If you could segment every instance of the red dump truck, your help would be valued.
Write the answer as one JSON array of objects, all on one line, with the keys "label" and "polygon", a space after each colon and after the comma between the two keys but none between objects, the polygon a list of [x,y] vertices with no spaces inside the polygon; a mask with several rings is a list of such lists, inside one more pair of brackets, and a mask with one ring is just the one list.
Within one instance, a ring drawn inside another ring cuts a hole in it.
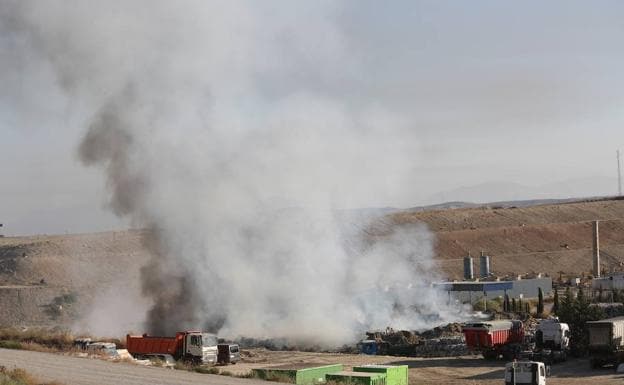
[{"label": "red dump truck", "polygon": [[208,333],[203,333],[199,331],[186,331],[176,333],[175,337],[152,336],[145,334],[138,336],[127,335],[126,342],[128,352],[134,357],[138,359],[148,358],[160,354],[168,354],[177,360],[182,360],[197,363],[204,363],[215,364],[217,361],[217,339],[216,335]]},{"label": "red dump truck", "polygon": [[502,355],[505,359],[510,360],[517,357],[522,350],[524,339],[524,328],[522,322],[518,320],[499,320],[493,321],[470,323],[465,324],[462,328],[467,347],[471,350],[481,352],[486,359],[496,359]]}]

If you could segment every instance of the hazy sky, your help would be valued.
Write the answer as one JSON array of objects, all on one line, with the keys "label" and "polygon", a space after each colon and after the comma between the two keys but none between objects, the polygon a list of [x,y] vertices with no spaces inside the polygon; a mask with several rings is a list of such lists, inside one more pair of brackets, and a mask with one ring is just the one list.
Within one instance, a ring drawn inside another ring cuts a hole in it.
[{"label": "hazy sky", "polygon": [[[298,3],[277,1],[239,4],[252,10],[264,24],[284,26],[282,32],[272,37],[283,49],[283,56],[264,57],[255,51],[253,61],[262,64],[254,77],[254,87],[263,98],[262,103],[240,104],[243,113],[260,113],[274,101],[304,90],[343,101],[349,109],[376,105],[406,123],[412,135],[405,138],[413,149],[409,176],[400,192],[362,202],[363,207],[411,207],[448,198],[461,199],[451,190],[493,181],[535,186],[519,198],[531,198],[542,186],[550,196],[569,196],[572,191],[595,194],[614,194],[617,188],[615,150],[624,146],[624,3],[620,1],[552,1],[548,2],[476,1],[454,2],[428,1],[381,1],[355,1]],[[30,42],[28,33],[16,26],[16,1],[0,0],[0,223],[5,223],[4,234],[84,232],[125,226],[104,208],[107,194],[102,170],[84,167],[77,159],[77,147],[85,133],[84,118],[95,113],[67,93],[46,54]],[[224,6],[218,2],[189,3],[189,17],[194,14],[193,6],[205,8]],[[149,19],[151,11],[128,4],[128,11]],[[508,194],[492,189],[483,199],[507,199]],[[307,21],[310,13],[323,15],[324,23]],[[24,12],[46,12],[34,2]],[[123,2],[110,6],[124,13]],[[232,35],[245,25],[232,25]],[[337,39],[341,42],[338,47],[326,46]],[[571,179],[578,182],[553,184]],[[67,1],[60,7],[73,7]],[[72,32],[80,33],[80,24]],[[62,10],[55,15],[62,19]]]}]

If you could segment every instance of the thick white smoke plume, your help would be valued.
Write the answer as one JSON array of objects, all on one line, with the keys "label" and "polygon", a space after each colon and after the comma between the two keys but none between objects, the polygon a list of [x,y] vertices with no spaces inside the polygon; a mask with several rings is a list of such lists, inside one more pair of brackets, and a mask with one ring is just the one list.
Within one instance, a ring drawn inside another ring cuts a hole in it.
[{"label": "thick white smoke plume", "polygon": [[[336,209],[387,203],[396,191],[404,188],[417,144],[408,121],[383,109],[372,99],[354,102],[342,90],[375,74],[362,71],[337,23],[342,7],[334,2],[103,2],[48,2],[11,2],[4,10],[29,47],[51,63],[68,98],[69,109],[87,128],[78,150],[83,163],[104,168],[110,193],[110,207],[116,214],[130,218],[133,224],[152,229],[148,245],[154,257],[142,270],[143,294],[153,301],[146,313],[147,327],[151,332],[171,333],[184,328],[206,328],[228,337],[283,337],[299,342],[332,345],[353,341],[363,329],[387,327],[421,328],[456,317],[429,284],[437,278],[432,257],[432,237],[425,227],[394,228],[372,223],[371,219]],[[373,237],[371,225],[385,235]]]}]

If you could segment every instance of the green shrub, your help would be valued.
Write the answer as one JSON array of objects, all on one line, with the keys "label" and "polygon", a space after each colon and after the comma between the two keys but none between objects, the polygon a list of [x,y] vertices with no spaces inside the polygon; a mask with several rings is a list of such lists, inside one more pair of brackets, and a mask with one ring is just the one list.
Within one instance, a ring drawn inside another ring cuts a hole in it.
[{"label": "green shrub", "polygon": [[503,310],[503,299],[499,298],[496,298],[492,300],[487,300],[487,309],[484,308],[484,303],[483,299],[480,300],[473,304],[473,309],[476,311],[486,311],[484,310],[500,312]]},{"label": "green shrub", "polygon": [[6,341],[0,341],[0,348],[9,349],[15,349],[20,350],[23,348],[21,343],[16,341],[8,340]]},{"label": "green shrub", "polygon": [[8,370],[4,367],[0,365],[0,385],[61,385],[58,383],[42,383],[36,380],[25,371],[25,370],[17,368],[12,370]]}]

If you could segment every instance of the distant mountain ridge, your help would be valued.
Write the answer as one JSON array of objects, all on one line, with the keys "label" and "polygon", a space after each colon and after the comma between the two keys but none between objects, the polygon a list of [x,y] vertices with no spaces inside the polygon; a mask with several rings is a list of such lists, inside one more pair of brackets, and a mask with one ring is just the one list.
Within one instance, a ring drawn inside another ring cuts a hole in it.
[{"label": "distant mountain ridge", "polygon": [[588,197],[611,196],[617,194],[617,178],[600,176],[569,179],[535,186],[528,186],[512,182],[496,181],[485,182],[470,186],[463,186],[455,189],[444,191],[431,195],[426,201],[435,205],[439,202],[468,202],[472,203],[529,201],[540,200],[553,200]]}]

